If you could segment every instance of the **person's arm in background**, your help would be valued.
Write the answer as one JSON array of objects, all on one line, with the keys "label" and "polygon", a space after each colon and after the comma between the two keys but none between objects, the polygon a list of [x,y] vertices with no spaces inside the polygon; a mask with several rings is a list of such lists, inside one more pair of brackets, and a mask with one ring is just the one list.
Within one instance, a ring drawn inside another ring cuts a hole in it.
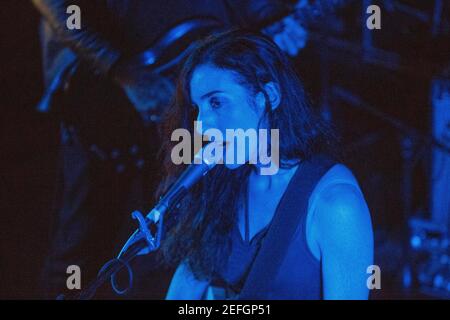
[{"label": "person's arm in background", "polygon": [[[99,73],[107,74],[113,65],[117,62],[121,55],[118,49],[113,47],[112,43],[99,33],[94,26],[89,25],[89,19],[85,19],[84,11],[85,7],[80,4],[80,1],[74,0],[31,0],[34,5],[53,30],[61,43],[72,50],[79,58],[87,62],[95,68]],[[69,14],[67,14],[67,8],[71,5],[79,5],[81,9],[82,22],[82,26],[80,30],[75,29],[69,30],[66,25]],[[87,1],[82,4],[86,5]]]},{"label": "person's arm in background", "polygon": [[[313,1],[305,0],[228,0],[228,3],[232,10],[237,16],[238,23],[243,27],[253,29],[259,29],[263,26],[273,25],[265,29],[265,33],[269,34],[277,45],[285,52],[291,56],[297,55],[301,49],[305,47],[308,36],[308,31],[304,28],[311,25],[320,23],[321,19],[325,19],[336,11],[354,0],[315,0]],[[296,10],[298,11],[296,19],[288,15]]]},{"label": "person's arm in background", "polygon": [[[120,85],[137,111],[144,112],[152,108],[155,95],[149,88],[157,88],[160,96],[165,96],[166,92],[172,90],[164,79],[155,77],[141,67],[130,64],[126,56],[118,47],[126,45],[126,40],[123,34],[118,30],[120,25],[118,17],[119,14],[126,14],[129,2],[125,1],[119,2],[121,8],[109,8],[105,0],[31,0],[55,34],[58,42],[72,51],[78,59],[84,61],[94,69],[97,74],[106,75]],[[81,11],[81,29],[69,30],[66,25],[69,14],[67,14],[67,7],[74,4],[79,6]],[[155,84],[156,80],[160,81]]]},{"label": "person's arm in background", "polygon": [[[306,44],[307,32],[302,26],[291,18],[287,17],[294,8],[297,0],[226,0],[229,6],[234,19],[239,26],[248,29],[263,31],[269,31],[264,33],[270,35],[280,48],[291,56],[295,56]],[[278,21],[275,32],[266,29],[266,27],[271,25]]]}]

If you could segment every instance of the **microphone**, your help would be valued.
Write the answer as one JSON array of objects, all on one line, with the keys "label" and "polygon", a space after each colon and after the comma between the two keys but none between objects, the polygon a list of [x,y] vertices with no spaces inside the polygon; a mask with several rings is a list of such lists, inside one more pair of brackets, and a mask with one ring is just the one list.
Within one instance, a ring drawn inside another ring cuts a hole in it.
[{"label": "microphone", "polygon": [[214,156],[210,154],[205,154],[204,152],[206,148],[214,148],[215,151],[223,151],[223,141],[215,141],[210,143],[199,151],[194,157],[194,163],[190,164],[187,168],[173,184],[166,193],[159,201],[157,205],[150,212],[147,216],[147,219],[151,220],[155,223],[159,221],[160,216],[170,207],[178,202],[187,192],[190,188],[204,176],[217,164],[223,160],[223,152],[218,152],[218,156]]},{"label": "microphone", "polygon": [[[151,250],[146,249],[137,254],[145,254],[157,249],[159,246],[163,227],[159,226],[155,239],[148,228],[151,223],[157,224],[163,220],[164,214],[169,208],[177,204],[180,199],[186,194],[189,189],[213,168],[217,164],[223,161],[223,141],[213,141],[199,151],[194,157],[194,163],[189,165],[187,168],[173,184],[153,209],[149,212],[145,218],[139,211],[134,211],[131,216],[139,221],[139,229],[135,231],[125,244],[117,257],[121,258],[124,253],[133,245],[142,238],[146,239],[147,245]],[[205,154],[205,150],[212,147],[218,155],[214,156],[210,153]]]}]

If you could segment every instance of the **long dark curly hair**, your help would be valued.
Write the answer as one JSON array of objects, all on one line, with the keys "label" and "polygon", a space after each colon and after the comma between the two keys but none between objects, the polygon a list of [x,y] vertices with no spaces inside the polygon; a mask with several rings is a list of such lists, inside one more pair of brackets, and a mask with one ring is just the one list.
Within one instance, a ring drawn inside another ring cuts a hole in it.
[{"label": "long dark curly hair", "polygon": [[[224,33],[210,36],[197,44],[192,50],[183,66],[177,83],[175,96],[166,116],[163,134],[167,139],[162,148],[162,153],[165,157],[164,166],[166,177],[160,186],[157,196],[162,195],[184,168],[184,165],[174,165],[170,157],[171,151],[175,143],[169,140],[174,129],[185,128],[194,134],[193,122],[197,117],[196,109],[192,107],[190,96],[190,79],[196,67],[203,64],[210,64],[222,69],[233,71],[237,74],[240,82],[252,93],[264,92],[264,85],[270,81],[278,84],[281,95],[281,103],[273,111],[267,98],[265,114],[270,129],[279,129],[279,144],[280,166],[285,168],[288,162],[306,160],[318,153],[334,154],[337,140],[333,130],[311,107],[302,83],[296,74],[288,58],[269,38],[252,32],[234,30]],[[212,279],[218,265],[224,263],[230,248],[230,232],[237,222],[237,213],[245,198],[248,179],[251,169],[250,165],[245,165],[233,170],[228,169],[223,165],[217,165],[191,191],[167,217],[166,226],[166,234],[162,242],[161,251],[164,261],[173,266],[185,261],[198,279]]]}]

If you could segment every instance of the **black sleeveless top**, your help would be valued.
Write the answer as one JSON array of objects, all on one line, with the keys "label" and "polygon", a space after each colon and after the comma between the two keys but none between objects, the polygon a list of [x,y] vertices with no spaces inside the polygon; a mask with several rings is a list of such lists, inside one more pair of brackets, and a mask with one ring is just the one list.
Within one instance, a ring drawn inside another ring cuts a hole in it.
[{"label": "black sleeveless top", "polygon": [[249,242],[243,239],[236,224],[232,231],[231,239],[231,251],[225,263],[216,269],[216,277],[211,283],[214,291],[215,299],[235,299],[241,291],[251,266],[257,254],[260,247],[262,238],[264,237],[269,227],[267,226],[256,234]]},{"label": "black sleeveless top", "polygon": [[[271,281],[271,291],[266,295],[267,299],[290,299],[313,300],[322,299],[321,263],[311,252],[307,244],[306,233],[306,227],[307,209],[300,213],[299,220],[296,230],[277,273]],[[224,263],[216,268],[216,276],[210,283],[215,299],[236,299],[240,293],[263,240],[269,228],[270,224],[259,232],[248,242],[243,239],[236,224],[232,231],[231,238],[231,249],[229,255],[223,259]],[[299,191],[305,182],[302,172],[302,168],[300,164],[283,194]],[[274,217],[285,199],[284,194],[276,210]],[[314,185],[317,185],[319,181],[314,181]],[[298,208],[302,207],[299,202]]]}]

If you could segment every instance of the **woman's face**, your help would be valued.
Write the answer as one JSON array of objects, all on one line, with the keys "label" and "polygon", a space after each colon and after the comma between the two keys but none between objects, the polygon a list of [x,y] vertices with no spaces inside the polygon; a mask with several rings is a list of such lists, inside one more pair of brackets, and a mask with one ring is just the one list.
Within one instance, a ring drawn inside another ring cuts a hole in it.
[{"label": "woman's face", "polygon": [[254,143],[250,144],[246,143],[245,149],[239,148],[235,138],[233,144],[229,145],[230,138],[227,139],[226,129],[242,129],[245,131],[248,129],[255,129],[257,134],[259,121],[263,114],[264,108],[254,100],[254,96],[248,88],[239,83],[236,73],[232,71],[218,68],[209,64],[204,64],[195,68],[190,82],[190,94],[191,100],[198,111],[197,121],[201,121],[202,125],[201,131],[197,125],[197,131],[203,134],[206,130],[214,128],[219,130],[227,143],[226,153],[230,151],[229,148],[234,145],[234,160],[232,164],[225,162],[226,166],[231,169],[238,168],[241,164],[237,163],[238,152],[240,152],[241,157],[245,151],[245,162],[249,161],[250,155],[255,156],[258,148]]}]

